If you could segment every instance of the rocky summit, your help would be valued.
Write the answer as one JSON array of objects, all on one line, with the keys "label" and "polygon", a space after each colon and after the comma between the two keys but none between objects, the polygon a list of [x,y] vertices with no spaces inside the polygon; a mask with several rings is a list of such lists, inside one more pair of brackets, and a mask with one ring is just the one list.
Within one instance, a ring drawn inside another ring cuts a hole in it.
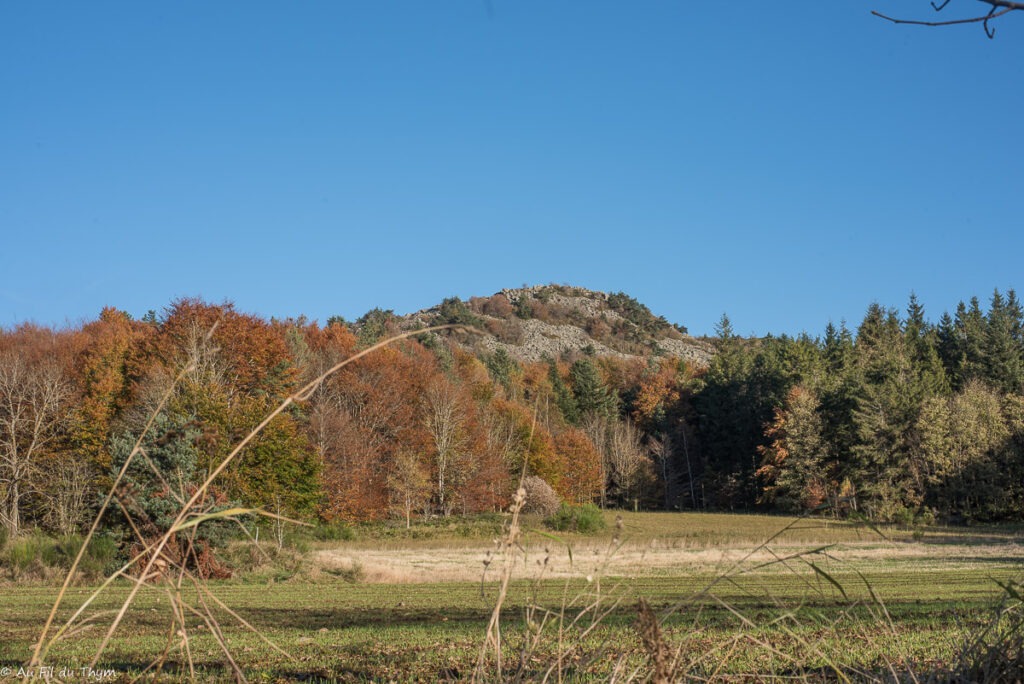
[{"label": "rocky summit", "polygon": [[537,361],[580,352],[622,358],[662,355],[684,359],[696,365],[707,366],[714,350],[707,341],[689,336],[685,328],[653,314],[646,306],[624,293],[609,293],[562,285],[539,285],[528,287],[502,290],[488,297],[473,297],[467,301],[451,298],[436,306],[405,316],[403,326],[450,324],[461,324],[477,330],[480,334],[456,336],[461,344],[486,352],[504,349],[515,358],[526,361]]}]

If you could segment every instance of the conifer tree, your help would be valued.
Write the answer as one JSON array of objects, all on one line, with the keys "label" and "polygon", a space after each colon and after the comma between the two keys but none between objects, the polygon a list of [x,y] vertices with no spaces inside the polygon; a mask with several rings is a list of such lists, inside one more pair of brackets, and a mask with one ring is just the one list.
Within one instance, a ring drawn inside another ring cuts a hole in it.
[{"label": "conifer tree", "polygon": [[573,363],[569,373],[576,405],[581,416],[593,415],[598,416],[609,416],[614,414],[617,408],[617,398],[604,382],[594,362],[589,358],[582,358]]},{"label": "conifer tree", "polygon": [[784,509],[801,512],[813,510],[829,499],[834,488],[833,475],[826,442],[823,438],[823,424],[819,410],[820,406],[817,396],[808,388],[797,385],[790,390],[785,405],[776,410],[775,418],[765,432],[772,442],[759,448],[763,463],[757,473],[765,484],[764,500],[776,503]]},{"label": "conifer tree", "polygon": [[575,397],[562,378],[556,362],[550,361],[548,376],[554,397],[555,403],[563,419],[571,425],[579,425],[581,420],[580,410]]},{"label": "conifer tree", "polygon": [[492,379],[504,388],[507,397],[511,394],[513,376],[520,372],[519,366],[504,347],[500,347],[492,354],[486,358],[485,364],[489,374]]},{"label": "conifer tree", "polygon": [[704,388],[695,400],[700,420],[700,434],[705,462],[705,482],[708,495],[714,505],[733,507],[754,506],[758,496],[758,487],[754,477],[759,458],[757,448],[767,442],[763,432],[781,398],[775,400],[769,394],[778,376],[775,350],[767,354],[734,336],[729,318],[724,314],[717,327],[716,352],[705,375]]},{"label": "conifer tree", "polygon": [[922,394],[921,400],[934,395],[948,393],[949,385],[939,351],[939,337],[936,329],[925,320],[924,309],[917,300],[916,295],[911,293],[904,330],[908,352],[918,381],[917,391]]},{"label": "conifer tree", "polygon": [[982,350],[982,359],[985,379],[989,385],[1004,392],[1021,392],[1024,387],[1024,358],[1021,353],[1021,347],[1015,336],[1019,334],[1021,323],[1019,306],[1016,302],[1015,295],[1013,301],[1005,300],[997,289],[993,294],[987,318]]},{"label": "conifer tree", "polygon": [[[137,436],[126,432],[114,436],[111,441],[112,477],[131,459],[118,492],[119,507],[113,517],[127,543],[138,550],[167,532],[179,515],[183,503],[195,494],[202,480],[197,442],[202,436],[193,423],[178,415],[162,413],[156,416],[142,443],[142,452],[132,455]],[[208,554],[209,548],[225,543],[230,522],[210,520],[187,532],[179,532],[168,542],[163,554],[194,568],[204,577],[220,575],[226,571]],[[231,504],[218,488],[212,488],[194,506],[188,515],[199,515],[229,508]]]},{"label": "conifer tree", "polygon": [[877,519],[889,520],[906,508],[919,506],[923,494],[909,467],[907,455],[915,438],[913,433],[923,397],[906,342],[905,334],[895,310],[885,311],[877,304],[872,303],[859,330],[855,347],[861,379],[853,415],[858,440],[853,449],[856,482],[864,497],[868,513]]},{"label": "conifer tree", "polygon": [[955,333],[953,387],[958,389],[964,386],[971,380],[985,377],[984,342],[986,331],[986,322],[977,297],[971,297],[969,308],[962,301],[958,304],[954,320]]}]

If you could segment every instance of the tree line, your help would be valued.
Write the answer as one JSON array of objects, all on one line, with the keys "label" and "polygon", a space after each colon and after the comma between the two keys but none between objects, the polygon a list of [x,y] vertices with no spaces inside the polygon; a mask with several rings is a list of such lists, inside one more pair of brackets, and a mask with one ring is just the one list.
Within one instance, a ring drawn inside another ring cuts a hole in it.
[{"label": "tree line", "polygon": [[[994,292],[985,312],[976,298],[931,324],[914,296],[903,314],[873,303],[855,331],[829,324],[822,336],[739,338],[724,315],[716,333],[716,353],[707,369],[663,356],[619,360],[577,352],[535,363],[520,363],[503,349],[473,351],[451,338],[426,332],[375,352],[342,369],[261,430],[208,494],[207,506],[260,506],[280,515],[307,520],[399,520],[499,510],[507,505],[523,473],[541,479],[565,502],[677,510],[712,509],[822,511],[881,520],[994,520],[1021,517],[1024,480],[1024,322],[1016,294]],[[400,319],[372,312],[352,325],[337,317],[324,325],[301,319],[266,320],[225,305],[184,298],[139,320],[111,307],[81,326],[58,330],[27,324],[0,330],[0,524],[9,537],[33,528],[70,535],[87,523],[136,444],[142,449],[121,481],[111,522],[160,529],[210,470],[282,400],[335,363],[398,331]]]}]

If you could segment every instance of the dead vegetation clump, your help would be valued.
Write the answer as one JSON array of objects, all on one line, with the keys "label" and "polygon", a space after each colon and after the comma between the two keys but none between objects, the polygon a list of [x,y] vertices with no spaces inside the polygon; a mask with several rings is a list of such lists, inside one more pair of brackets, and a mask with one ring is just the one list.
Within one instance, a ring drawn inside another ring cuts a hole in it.
[{"label": "dead vegetation clump", "polygon": [[562,502],[561,498],[547,482],[538,476],[528,476],[523,481],[522,486],[525,491],[525,500],[522,510],[523,514],[538,514],[544,516],[551,516],[558,512]]}]

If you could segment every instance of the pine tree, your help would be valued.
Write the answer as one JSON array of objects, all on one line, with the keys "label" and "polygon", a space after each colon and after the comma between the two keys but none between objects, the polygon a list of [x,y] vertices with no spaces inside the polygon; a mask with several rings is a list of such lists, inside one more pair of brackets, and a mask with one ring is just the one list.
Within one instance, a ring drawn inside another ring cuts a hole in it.
[{"label": "pine tree", "polygon": [[955,322],[948,312],[944,312],[936,328],[936,346],[939,357],[943,365],[947,379],[952,386],[959,386],[960,355],[958,333]]},{"label": "pine tree", "polygon": [[908,306],[907,319],[904,325],[904,334],[913,367],[917,376],[918,384],[917,391],[923,395],[921,399],[939,394],[949,393],[949,385],[939,351],[939,339],[937,331],[925,320],[923,307],[912,292]]},{"label": "pine tree", "polygon": [[910,468],[909,456],[912,444],[916,441],[914,433],[923,395],[913,365],[904,330],[895,311],[885,311],[877,304],[872,303],[858,332],[856,346],[857,362],[861,377],[853,413],[857,434],[857,442],[853,448],[855,482],[864,498],[868,513],[879,519],[890,520],[902,510],[919,505],[923,494],[921,485]]},{"label": "pine tree", "polygon": [[581,420],[581,413],[575,397],[562,378],[556,363],[551,360],[548,375],[549,381],[551,385],[556,405],[563,419],[571,425],[579,425]]},{"label": "pine tree", "polygon": [[807,388],[799,385],[790,390],[785,405],[776,410],[775,419],[766,430],[766,436],[771,439],[770,444],[758,448],[763,462],[757,473],[765,484],[765,501],[773,501],[785,509],[802,512],[816,509],[832,497],[835,486],[827,444],[823,438],[823,425],[818,397]]},{"label": "pine tree", "polygon": [[574,362],[570,368],[570,380],[577,407],[581,416],[595,415],[600,416],[610,416],[616,412],[618,402],[617,398],[604,382],[594,362],[587,357]]},{"label": "pine tree", "polygon": [[485,364],[491,378],[505,389],[506,396],[510,396],[512,389],[512,377],[520,372],[519,366],[504,347],[499,347],[495,352],[486,358]]},{"label": "pine tree", "polygon": [[997,289],[992,296],[982,348],[982,359],[985,380],[993,387],[1005,392],[1020,392],[1024,386],[1024,359],[1019,342],[1015,338],[1015,334],[1019,334],[1020,324],[1020,308],[1015,299],[1011,302],[1004,299]]},{"label": "pine tree", "polygon": [[961,388],[972,380],[985,377],[984,348],[986,333],[986,322],[977,297],[972,297],[968,308],[962,301],[958,304],[954,324],[956,335],[956,361],[957,367],[954,374],[956,388]]},{"label": "pine tree", "polygon": [[760,489],[754,475],[759,465],[758,447],[765,445],[764,426],[772,420],[774,410],[781,405],[792,381],[792,368],[787,365],[787,346],[792,343],[784,339],[766,338],[758,344],[747,343],[734,336],[727,316],[723,316],[718,327],[717,351],[704,378],[704,387],[694,400],[700,418],[699,430],[705,458],[706,489],[711,500],[719,505],[733,507],[749,507],[756,503]]},{"label": "pine tree", "polygon": [[[142,443],[142,452],[132,454],[138,436],[128,433],[119,434],[111,440],[112,478],[131,459],[118,492],[119,512],[114,514],[115,523],[135,550],[140,549],[166,533],[178,517],[182,507],[198,490],[203,472],[198,467],[199,456],[196,443],[202,436],[193,424],[181,417],[162,413],[156,416]],[[230,574],[208,552],[211,547],[225,543],[230,525],[228,521],[210,520],[187,532],[178,532],[170,540],[162,554],[193,567],[204,577],[223,576]],[[188,515],[199,515],[230,508],[232,503],[217,489],[212,487],[193,507]]]}]

